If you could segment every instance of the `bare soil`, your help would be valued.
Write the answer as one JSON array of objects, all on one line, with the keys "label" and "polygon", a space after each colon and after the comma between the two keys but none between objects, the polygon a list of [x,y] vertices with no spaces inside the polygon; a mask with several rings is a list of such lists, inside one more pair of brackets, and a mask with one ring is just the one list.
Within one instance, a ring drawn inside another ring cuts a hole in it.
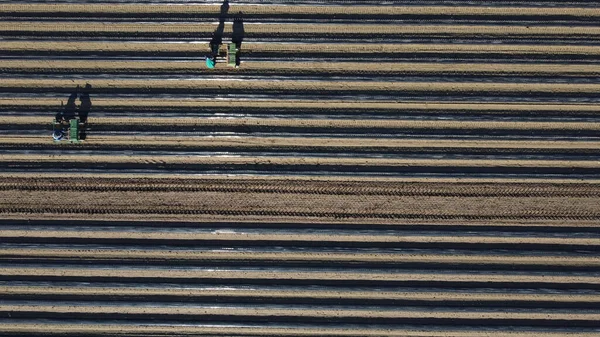
[{"label": "bare soil", "polygon": [[[410,34],[414,35],[441,34],[507,36],[558,36],[581,35],[596,36],[600,35],[600,27],[586,26],[541,26],[497,25],[444,25],[390,24],[383,25],[363,24],[293,24],[262,24],[244,23],[245,34],[249,36],[253,34],[272,34],[276,35],[289,34],[329,34],[376,35],[393,35]],[[212,33],[216,28],[218,24],[196,23],[127,23],[63,22],[58,23],[38,21],[14,21],[9,23],[5,22],[0,23],[0,32],[73,32],[86,33],[115,32],[135,34],[158,32],[163,34],[168,33]],[[224,33],[231,34],[232,29],[231,25],[225,25]]]},{"label": "bare soil", "polygon": [[[198,191],[183,189],[173,186],[172,190],[157,191],[121,190],[117,193],[103,187],[97,190],[81,189],[75,185],[69,190],[23,189],[17,193],[18,186],[0,190],[0,211],[6,216],[28,213],[32,216],[49,216],[54,213],[63,217],[84,215],[89,218],[103,219],[110,218],[116,219],[142,213],[145,219],[183,219],[206,220],[214,217],[236,221],[250,218],[271,221],[278,219],[288,219],[292,221],[300,217],[307,221],[332,220],[336,219],[348,222],[359,220],[384,220],[389,224],[401,224],[408,220],[417,221],[449,221],[505,223],[532,222],[559,219],[563,221],[597,221],[600,216],[600,208],[595,197],[575,194],[566,199],[562,193],[555,196],[542,190],[531,195],[501,196],[493,194],[467,195],[455,194],[375,193],[364,193],[370,190],[352,189],[342,194],[324,194],[317,184],[313,190],[308,189],[301,194],[293,190],[255,191],[236,192],[227,188],[221,189],[217,188]],[[184,162],[203,161],[245,162],[249,160],[242,158],[185,158]],[[56,207],[55,200],[65,198],[79,201],[67,207]],[[89,160],[90,164],[97,163],[100,158],[63,157],[59,160]],[[37,162],[56,159],[31,156],[21,156],[25,160]],[[131,161],[130,157],[106,157],[107,161]],[[393,161],[393,165],[416,165],[413,161]],[[534,162],[517,161],[511,165],[540,165]],[[504,163],[482,161],[481,165],[500,165]],[[430,161],[430,165],[449,165],[441,162]],[[345,160],[334,159],[335,164],[344,165]],[[581,165],[598,166],[593,162],[586,162]],[[265,162],[282,160],[278,159],[259,159]],[[160,162],[159,158],[147,158],[153,162]],[[285,159],[281,162],[292,162],[297,159]],[[570,167],[575,163],[563,163]],[[593,190],[596,186],[592,185],[587,188]],[[552,162],[547,165],[561,164]],[[164,159],[164,161],[180,159]]]},{"label": "bare soil", "polygon": [[[359,337],[381,336],[410,337],[542,337],[563,337],[565,333],[543,332],[491,332],[483,330],[469,331],[431,331],[396,329],[371,329],[367,330],[359,329],[320,328],[316,329],[307,328],[301,330],[290,328],[272,328],[236,327],[232,328],[226,327],[197,327],[175,326],[136,326],[128,324],[93,325],[39,323],[37,324],[7,323],[4,330],[15,333],[35,333],[49,336],[68,333],[76,335],[94,333],[101,331],[117,336],[133,336],[137,335],[150,336],[170,336],[175,333],[180,336],[187,336],[200,337],[209,334],[215,336],[231,336],[243,332],[244,336],[269,336],[300,337],[304,336]],[[595,337],[595,332],[581,332],[570,335],[580,337]]]},{"label": "bare soil", "polygon": [[[322,76],[332,73],[343,73],[347,75],[366,73],[380,73],[389,76],[393,75],[422,74],[459,75],[493,75],[502,74],[535,75],[592,76],[600,74],[600,65],[569,65],[543,64],[528,65],[509,63],[502,64],[470,63],[447,64],[433,63],[369,63],[347,62],[340,63],[322,62],[284,62],[272,63],[244,61],[242,68],[231,70],[237,74],[254,73],[260,72],[286,74],[317,74]],[[37,73],[67,71],[78,72],[85,71],[103,73],[133,72],[137,74],[163,72],[210,73],[211,69],[205,68],[203,59],[193,62],[167,62],[155,61],[151,62],[137,61],[88,61],[6,60],[0,66],[0,70],[18,70],[22,72],[33,72]]]},{"label": "bare soil", "polygon": [[[596,141],[581,142],[573,141],[535,141],[495,140],[435,139],[411,140],[367,138],[359,139],[328,137],[323,137],[319,139],[296,137],[253,137],[235,138],[224,136],[200,136],[178,137],[144,136],[137,135],[133,136],[122,136],[118,135],[110,136],[95,135],[93,141],[76,145],[81,148],[115,145],[143,147],[141,146],[156,147],[198,148],[203,147],[234,147],[242,151],[248,148],[261,148],[266,151],[283,147],[306,148],[354,148],[359,149],[364,147],[389,149],[408,148],[459,149],[463,148],[486,149],[531,149],[540,151],[548,149],[563,150],[573,150],[577,149],[588,150],[600,148],[600,142]],[[19,137],[0,139],[0,145],[39,145],[48,144],[48,137],[44,136],[17,136]]]},{"label": "bare soil", "polygon": [[[229,8],[229,13],[237,13],[241,11],[247,15],[261,14],[274,16],[283,14],[296,15],[304,15],[317,14],[328,15],[343,14],[387,16],[392,15],[478,15],[496,15],[501,16],[508,15],[525,16],[529,15],[544,16],[548,15],[596,17],[600,17],[600,11],[594,8],[562,7],[558,8],[546,7],[482,7],[470,6],[466,7],[456,6],[322,6],[312,6],[306,5],[298,6],[231,4]],[[87,4],[4,4],[0,9],[0,13],[20,14],[25,13],[44,13],[50,15],[56,13],[91,13],[99,15],[104,14],[128,14],[132,13],[145,14],[186,14],[190,13],[205,14],[214,14],[220,12],[220,5],[192,5],[182,4],[177,6],[167,5],[146,4],[142,5],[125,3],[117,5],[92,3]]]},{"label": "bare soil", "polygon": [[[438,43],[426,44],[409,43],[403,44],[380,43],[376,44],[337,43],[333,44],[297,43],[262,43],[244,42],[243,47],[244,53],[262,52],[281,53],[300,55],[304,53],[344,53],[363,54],[392,53],[429,53],[444,54],[457,52],[483,55],[491,53],[507,54],[551,55],[555,54],[574,55],[600,55],[600,46],[577,45],[571,46],[560,45],[526,44],[521,45],[513,44],[442,44]],[[210,51],[208,43],[169,43],[143,42],[132,44],[127,44],[115,42],[99,42],[85,41],[81,42],[63,41],[0,41],[0,47],[4,50],[10,51],[73,52],[143,52],[158,53],[165,52],[198,53],[200,58]]]},{"label": "bare soil", "polygon": [[[312,92],[316,93],[336,91],[359,93],[373,91],[390,93],[415,92],[441,92],[458,94],[465,93],[518,93],[531,95],[540,94],[552,94],[571,93],[595,95],[600,91],[600,84],[576,83],[511,83],[493,82],[489,83],[449,82],[400,82],[378,81],[369,82],[347,81],[268,81],[264,80],[248,81],[216,81],[201,79],[195,80],[94,80],[94,89],[96,93],[121,92],[160,92],[167,93],[176,91],[182,93],[193,91],[200,93],[209,90],[223,92],[245,92],[258,91],[279,93],[306,92]],[[0,85],[0,89],[6,91],[70,91],[76,84],[85,85],[85,81],[75,84],[72,80],[54,79],[11,79],[3,79]]]},{"label": "bare soil", "polygon": [[[326,109],[362,109],[366,110],[383,109],[392,109],[401,112],[405,110],[430,111],[439,111],[441,115],[446,111],[480,111],[484,112],[505,111],[517,111],[522,112],[533,111],[537,112],[550,111],[561,111],[566,113],[581,111],[600,113],[600,106],[596,104],[577,103],[569,104],[522,103],[444,102],[433,101],[429,102],[363,101],[346,100],[348,101],[332,100],[323,101],[315,100],[262,100],[252,101],[235,99],[220,101],[209,99],[156,99],[136,97],[129,100],[95,98],[93,103],[95,108],[123,107],[145,109],[169,108],[220,107],[242,108],[246,107],[261,108],[286,108],[309,109],[317,108]],[[29,106],[40,107],[48,106],[51,111],[60,105],[60,99],[43,99],[32,94],[31,99],[7,98],[0,98],[0,107],[11,108],[25,108]]]}]

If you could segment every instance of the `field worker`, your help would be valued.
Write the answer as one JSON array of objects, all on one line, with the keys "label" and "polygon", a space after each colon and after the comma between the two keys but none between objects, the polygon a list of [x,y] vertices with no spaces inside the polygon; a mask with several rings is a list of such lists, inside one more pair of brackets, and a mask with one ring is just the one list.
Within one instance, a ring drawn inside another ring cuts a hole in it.
[{"label": "field worker", "polygon": [[[60,124],[64,125],[63,123],[67,122],[71,119],[75,117],[78,109],[76,104],[76,100],[78,95],[79,90],[79,86],[77,86],[76,91],[71,94],[67,102],[66,106],[63,105],[61,100],[61,110],[55,116],[55,121]],[[53,140],[58,141],[64,139],[66,132],[61,129],[57,129],[53,131]]]},{"label": "field worker", "polygon": [[219,53],[219,49],[221,44],[222,44],[222,40],[220,36],[215,35],[209,44],[211,52],[211,54],[206,56],[206,66],[211,69],[215,68],[217,57]]},{"label": "field worker", "polygon": [[225,22],[227,18],[227,14],[229,9],[229,0],[224,0],[221,6],[220,10],[219,23],[216,29],[213,33],[212,38],[209,44],[210,48],[211,54],[206,56],[205,62],[207,67],[211,69],[215,68],[217,58],[219,54],[219,49],[222,43],[222,39],[223,35]]}]

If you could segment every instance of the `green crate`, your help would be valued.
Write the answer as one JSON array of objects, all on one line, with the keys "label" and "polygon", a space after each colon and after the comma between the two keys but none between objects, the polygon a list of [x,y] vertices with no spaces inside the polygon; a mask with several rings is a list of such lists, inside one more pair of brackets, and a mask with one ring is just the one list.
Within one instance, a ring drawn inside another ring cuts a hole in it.
[{"label": "green crate", "polygon": [[227,65],[231,67],[235,67],[236,65],[236,58],[238,50],[237,45],[233,43],[229,44],[228,45],[228,50],[227,57],[228,61]]},{"label": "green crate", "polygon": [[79,140],[79,120],[77,119],[71,119],[70,121],[69,138],[70,142],[78,142]]}]

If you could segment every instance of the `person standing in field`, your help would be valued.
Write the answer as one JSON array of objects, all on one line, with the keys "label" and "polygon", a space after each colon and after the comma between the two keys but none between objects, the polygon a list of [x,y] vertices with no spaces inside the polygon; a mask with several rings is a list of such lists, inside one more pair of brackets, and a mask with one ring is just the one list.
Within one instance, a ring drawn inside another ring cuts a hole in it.
[{"label": "person standing in field", "polygon": [[216,60],[219,53],[219,48],[222,43],[222,39],[223,35],[225,22],[229,8],[229,0],[224,0],[223,5],[222,3],[221,8],[219,20],[219,24],[217,28],[214,32],[211,40],[209,44],[210,50],[210,54],[206,56],[205,60],[207,68],[213,69],[216,64]]}]

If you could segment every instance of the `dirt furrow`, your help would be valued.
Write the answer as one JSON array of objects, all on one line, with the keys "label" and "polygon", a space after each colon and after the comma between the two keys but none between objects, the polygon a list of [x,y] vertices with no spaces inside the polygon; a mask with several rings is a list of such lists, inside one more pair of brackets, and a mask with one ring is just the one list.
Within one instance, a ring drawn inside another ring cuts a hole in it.
[{"label": "dirt furrow", "polygon": [[69,185],[61,184],[63,178],[37,177],[12,177],[0,176],[0,191],[52,191],[89,192],[131,191],[148,192],[210,192],[243,193],[296,194],[329,195],[431,196],[460,197],[503,197],[518,198],[541,197],[562,197],[599,198],[600,190],[597,184],[592,182],[578,184],[557,182],[535,183],[517,183],[505,181],[501,185],[483,181],[475,183],[422,182],[396,181],[379,182],[370,180],[341,182],[333,180],[323,180],[313,179],[309,181],[290,178],[285,180],[280,178],[254,179],[216,179],[212,178],[193,179],[173,178],[169,179],[159,178],[139,177],[135,179],[100,177],[93,178],[71,177]]},{"label": "dirt furrow", "polygon": [[446,226],[462,226],[466,228],[479,228],[483,225],[498,227],[507,226],[511,228],[565,228],[563,227],[589,229],[598,226],[598,217],[584,214],[562,214],[558,213],[538,214],[485,215],[457,214],[452,215],[444,214],[437,215],[427,214],[374,214],[370,215],[344,212],[333,213],[299,212],[281,212],[266,210],[261,211],[201,210],[197,209],[184,211],[178,210],[167,211],[161,210],[151,213],[147,210],[115,210],[111,211],[104,208],[95,209],[70,207],[63,210],[47,207],[43,208],[27,207],[12,207],[3,211],[2,218],[6,221],[20,221],[25,218],[31,221],[46,221],[50,218],[72,223],[91,221],[133,222],[143,217],[147,221],[169,223],[175,222],[218,223],[262,224],[268,226],[284,223],[289,226],[306,225],[354,225],[366,227],[373,226],[410,226],[427,224],[442,229]]},{"label": "dirt furrow", "polygon": [[195,185],[172,183],[165,184],[161,183],[151,183],[135,185],[124,183],[119,184],[99,182],[95,183],[86,183],[74,182],[66,186],[60,184],[59,180],[46,183],[40,181],[30,185],[26,183],[1,183],[0,190],[6,191],[32,191],[99,192],[125,192],[129,191],[150,192],[213,192],[246,193],[295,194],[330,195],[358,195],[369,196],[373,195],[394,196],[434,196],[457,197],[506,197],[517,198],[540,197],[561,197],[596,198],[600,197],[600,191],[584,189],[570,190],[555,190],[536,187],[515,187],[502,190],[491,189],[486,186],[450,189],[426,188],[366,188],[347,186],[342,186],[330,188],[326,187],[300,186],[278,186],[266,184],[257,184],[253,185],[243,184],[236,186],[229,184],[199,184]]},{"label": "dirt furrow", "polygon": [[[374,182],[397,183],[421,183],[425,182],[450,184],[461,183],[491,183],[496,184],[501,183],[532,184],[566,184],[566,186],[573,185],[594,185],[600,183],[600,179],[577,179],[565,178],[565,179],[542,177],[518,178],[512,177],[508,178],[500,177],[420,177],[399,177],[381,176],[377,177],[367,176],[348,176],[314,175],[309,176],[301,175],[295,176],[285,176],[286,181],[303,182],[328,182],[333,184],[341,182]],[[196,181],[206,179],[229,180],[234,182],[239,181],[260,181],[267,182],[275,180],[279,181],[282,177],[259,175],[226,175],[211,173],[201,175],[180,173],[175,175],[162,173],[149,173],[144,175],[144,178],[161,179],[185,179],[191,181]],[[39,179],[52,179],[64,177],[61,172],[1,172],[0,176],[4,178],[28,179],[32,178]],[[79,172],[76,177],[85,178],[90,178],[133,179],[137,180],[141,178],[139,174],[128,172],[108,172],[104,173],[100,176],[87,172]]]},{"label": "dirt furrow", "polygon": [[[397,223],[410,220],[436,222],[460,221],[471,222],[534,222],[573,221],[592,222],[600,220],[600,209],[595,198],[577,197],[538,197],[520,198],[517,204],[514,198],[483,197],[409,196],[318,195],[306,194],[237,193],[223,192],[155,192],[125,191],[116,192],[76,191],[22,191],[16,194],[11,190],[0,190],[0,211],[4,216],[24,214],[54,216],[67,218],[71,215],[86,215],[90,219],[126,219],[130,216],[143,215],[147,219],[197,220],[222,218],[238,220],[242,219],[267,221],[278,218],[293,221],[299,217],[307,221],[319,221],[340,219],[348,221],[365,220],[385,220],[389,223]],[[73,204],[56,207],[56,199],[78,200]]]}]

